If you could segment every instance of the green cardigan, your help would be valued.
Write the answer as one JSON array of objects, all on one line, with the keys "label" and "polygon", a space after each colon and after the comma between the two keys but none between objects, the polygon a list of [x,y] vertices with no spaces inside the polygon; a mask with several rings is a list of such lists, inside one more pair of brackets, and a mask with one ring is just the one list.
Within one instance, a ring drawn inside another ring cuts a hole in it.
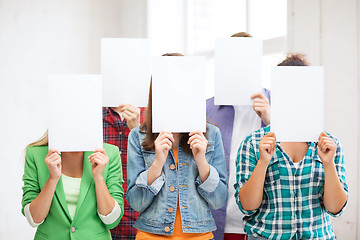
[{"label": "green cardigan", "polygon": [[[111,235],[109,230],[117,226],[124,212],[123,187],[122,168],[119,151],[118,147],[104,143],[103,146],[110,160],[102,173],[111,196],[117,201],[121,209],[121,214],[117,220],[112,224],[106,225],[102,222],[97,213],[97,206],[94,180],[92,174],[92,167],[88,159],[92,152],[84,152],[84,161],[83,172],[80,189],[79,197],[75,213],[74,220],[70,217],[67,206],[61,176],[57,184],[53,199],[47,216],[42,224],[38,226],[34,239],[52,239],[50,240],[83,239],[89,240],[92,239],[111,239]],[[44,160],[48,152],[48,146],[33,146],[27,148],[26,152],[23,182],[22,212],[24,215],[24,207],[31,202],[37,197],[50,175],[49,171]]]}]

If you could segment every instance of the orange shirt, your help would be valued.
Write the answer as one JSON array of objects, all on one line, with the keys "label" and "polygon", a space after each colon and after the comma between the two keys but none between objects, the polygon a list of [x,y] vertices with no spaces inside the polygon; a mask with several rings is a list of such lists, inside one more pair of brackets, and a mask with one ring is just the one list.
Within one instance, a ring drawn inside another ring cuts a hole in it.
[{"label": "orange shirt", "polygon": [[[181,215],[179,206],[178,202],[176,213],[174,227],[174,233],[172,236],[168,235],[163,235],[150,233],[139,230],[138,231],[136,236],[136,240],[141,240],[154,239],[159,240],[168,239],[181,240],[185,239],[194,240],[204,240],[213,239],[214,237],[212,233],[213,232],[201,233],[183,233],[182,228],[181,219]],[[178,164],[178,149],[176,148],[177,149],[172,149],[173,151],[176,163]]]}]

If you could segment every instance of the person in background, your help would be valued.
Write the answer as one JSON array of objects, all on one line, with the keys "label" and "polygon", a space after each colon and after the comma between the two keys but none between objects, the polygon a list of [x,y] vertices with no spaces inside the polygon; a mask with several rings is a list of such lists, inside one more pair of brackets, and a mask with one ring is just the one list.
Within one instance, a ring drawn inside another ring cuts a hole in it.
[{"label": "person in background", "polygon": [[[165,131],[158,133],[152,133],[152,92],[150,86],[149,100],[145,122],[139,127],[133,129],[129,135],[128,152],[128,188],[126,197],[132,207],[141,213],[134,226],[138,231],[136,239],[186,239],[190,240],[213,239],[212,231],[217,228],[209,207],[216,209],[221,207],[227,202],[227,180],[223,146],[219,129],[213,125],[207,124],[206,134],[199,131],[188,133],[173,133]],[[165,56],[183,56],[181,53],[162,55]]]},{"label": "person in background", "polygon": [[[317,142],[276,142],[276,135],[270,131],[270,125],[256,131],[247,136],[241,144],[236,164],[236,189],[235,198],[241,211],[245,214],[244,220],[245,230],[248,235],[248,239],[336,239],[330,220],[330,216],[336,217],[341,215],[347,202],[348,187],[346,181],[346,171],[343,150],[339,141],[331,133],[321,132]],[[302,55],[291,54],[277,66],[309,66]]]},{"label": "person in background", "polygon": [[[131,130],[132,129],[139,126],[144,120],[145,112],[145,108],[139,108],[129,104],[125,104],[118,107],[109,107],[103,108],[103,132],[104,142],[117,146],[119,148],[121,157],[122,167],[124,183],[123,187],[126,195],[127,185],[127,150],[128,136]],[[113,240],[130,240],[135,239],[136,234],[136,230],[133,226],[139,214],[139,213],[132,209],[127,200],[124,198],[124,214],[119,225],[111,230]]]},{"label": "person in background", "polygon": [[[268,125],[270,122],[270,108],[269,104],[270,98],[270,93],[267,89],[263,89],[263,93],[255,93],[251,96],[249,98],[253,99],[253,106],[232,106],[214,105],[214,98],[207,99],[207,119],[215,124],[219,127],[221,133],[225,151],[225,157],[227,169],[227,176],[229,179],[229,189],[228,193],[229,195],[227,204],[219,210],[212,210],[215,221],[218,229],[214,233],[216,240],[244,240],[246,236],[242,221],[243,215],[239,209],[233,197],[235,192],[233,185],[235,184],[235,165],[237,153],[241,142],[248,134],[258,129],[262,126]],[[252,37],[250,34],[243,32],[239,32],[230,37]]]},{"label": "person in background", "polygon": [[32,227],[38,227],[34,239],[50,239],[55,240],[78,239],[111,239],[110,229],[118,225],[123,214],[123,204],[122,171],[119,151],[117,147],[104,143],[102,149],[97,149],[93,152],[60,152],[55,149],[48,149],[48,136],[47,131],[43,138],[27,146],[26,151],[23,181],[22,212]]}]

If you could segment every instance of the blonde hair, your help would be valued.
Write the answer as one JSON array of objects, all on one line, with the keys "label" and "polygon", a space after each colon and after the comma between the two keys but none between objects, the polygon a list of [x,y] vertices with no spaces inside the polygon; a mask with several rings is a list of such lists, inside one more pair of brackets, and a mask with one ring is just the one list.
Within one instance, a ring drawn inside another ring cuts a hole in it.
[{"label": "blonde hair", "polygon": [[43,136],[39,139],[27,145],[29,146],[25,147],[27,148],[31,146],[47,146],[48,144],[48,129]]}]

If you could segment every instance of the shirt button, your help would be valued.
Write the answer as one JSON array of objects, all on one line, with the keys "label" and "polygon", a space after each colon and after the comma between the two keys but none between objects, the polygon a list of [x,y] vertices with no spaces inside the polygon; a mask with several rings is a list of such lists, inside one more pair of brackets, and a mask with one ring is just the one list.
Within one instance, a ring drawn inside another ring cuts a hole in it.
[{"label": "shirt button", "polygon": [[169,189],[172,193],[175,189],[172,185]]},{"label": "shirt button", "polygon": [[174,170],[175,169],[175,165],[173,164],[171,164],[170,167],[171,170]]},{"label": "shirt button", "polygon": [[72,233],[74,233],[76,229],[74,228],[76,227],[72,227],[71,230]]},{"label": "shirt button", "polygon": [[171,207],[169,207],[168,210],[169,213],[172,213],[173,212],[173,208]]},{"label": "shirt button", "polygon": [[165,232],[169,232],[170,230],[170,228],[169,227],[165,227],[164,230]]},{"label": "shirt button", "polygon": [[119,151],[120,156],[122,153],[122,151]]},{"label": "shirt button", "polygon": [[121,132],[120,130],[119,135],[122,135],[122,131]]}]

